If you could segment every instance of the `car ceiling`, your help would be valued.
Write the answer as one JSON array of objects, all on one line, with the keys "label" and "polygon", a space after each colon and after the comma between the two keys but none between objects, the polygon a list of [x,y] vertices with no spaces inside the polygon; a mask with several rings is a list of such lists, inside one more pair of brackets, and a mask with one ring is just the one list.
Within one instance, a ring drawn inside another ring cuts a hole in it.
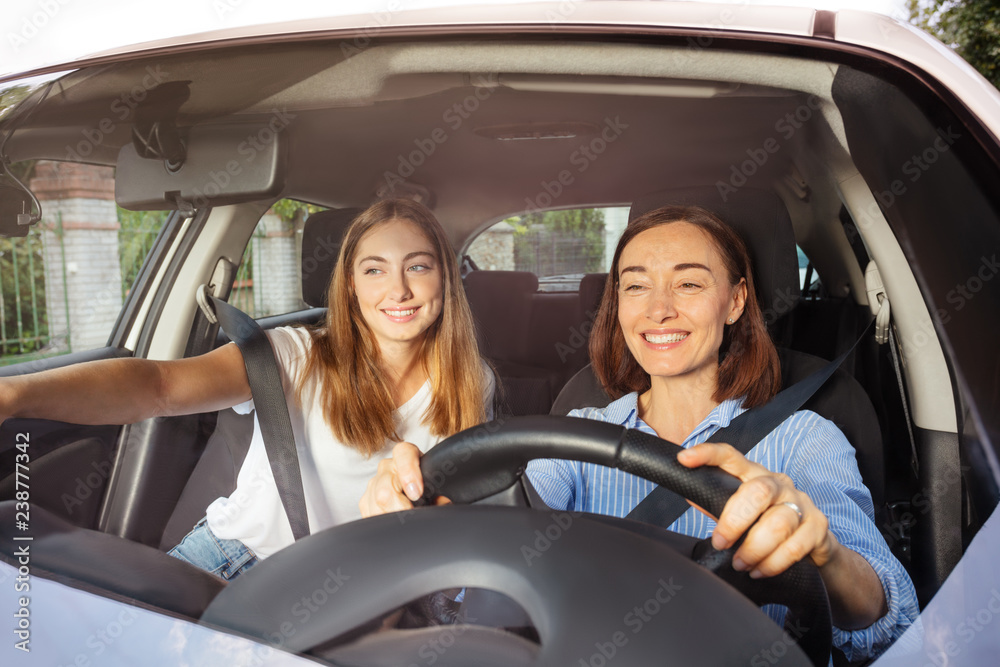
[{"label": "car ceiling", "polygon": [[[12,159],[66,159],[69,149],[84,142],[94,163],[115,164],[119,148],[130,141],[137,97],[143,114],[166,113],[146,93],[148,83],[183,82],[190,94],[175,116],[178,126],[292,119],[282,131],[289,147],[282,195],[328,206],[365,206],[399,174],[430,193],[434,209],[459,247],[488,224],[531,208],[627,204],[644,193],[680,186],[740,182],[739,167],[756,188],[803,179],[802,165],[814,162],[813,154],[846,156],[838,113],[829,101],[834,64],[785,56],[611,41],[541,40],[536,35],[524,38],[387,40],[353,52],[341,41],[243,46],[127,60],[74,71],[57,82],[35,109],[41,91],[21,105],[30,113],[6,145]],[[779,148],[760,165],[746,163],[770,141]],[[569,138],[502,140],[494,137],[569,134]],[[785,116],[807,110],[809,123],[789,125]],[[837,200],[831,180],[809,184],[827,191],[826,201]],[[580,148],[593,142],[603,154],[587,156]],[[108,131],[95,135],[103,120]]]}]

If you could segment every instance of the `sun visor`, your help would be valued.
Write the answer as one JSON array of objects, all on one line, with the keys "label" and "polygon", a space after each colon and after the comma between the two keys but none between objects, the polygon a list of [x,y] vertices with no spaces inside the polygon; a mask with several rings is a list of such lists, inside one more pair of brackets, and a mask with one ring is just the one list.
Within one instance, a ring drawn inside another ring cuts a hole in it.
[{"label": "sun visor", "polygon": [[120,150],[116,169],[115,198],[120,207],[131,210],[164,210],[198,208],[231,204],[277,197],[284,185],[284,161],[286,138],[283,131],[288,125],[274,117],[268,124],[205,125],[192,127],[182,139],[183,158],[166,159],[161,156],[144,157],[139,153],[150,154],[148,143],[138,137]]}]

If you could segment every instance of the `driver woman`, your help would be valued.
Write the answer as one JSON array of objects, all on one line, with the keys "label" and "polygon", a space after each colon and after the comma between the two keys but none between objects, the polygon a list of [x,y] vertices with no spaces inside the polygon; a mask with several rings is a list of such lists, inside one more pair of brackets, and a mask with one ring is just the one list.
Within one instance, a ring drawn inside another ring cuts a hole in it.
[{"label": "driver woman", "polygon": [[[619,241],[590,340],[591,361],[597,377],[614,401],[606,407],[575,410],[570,415],[606,421],[654,434],[685,447],[677,458],[687,467],[718,466],[743,481],[717,520],[692,507],[669,527],[688,536],[711,537],[714,548],[725,549],[747,534],[734,557],[733,566],[755,578],[775,576],[802,558],[809,558],[819,569],[829,594],[834,624],[834,643],[851,661],[877,655],[902,633],[919,615],[913,584],[874,526],[872,500],[861,479],[852,447],[834,424],[807,410],[795,413],[744,456],[727,444],[707,443],[713,433],[746,410],[767,402],[779,389],[780,367],[755,295],[749,255],[741,238],[711,213],[698,207],[665,207],[649,212],[629,224]],[[551,508],[625,516],[656,486],[652,483],[619,470],[582,462],[537,460],[526,468],[530,481]],[[364,516],[407,508],[422,490],[417,450],[402,444],[383,462],[360,504]],[[783,622],[784,608],[767,608],[776,621]]]},{"label": "driver woman", "polygon": [[[457,262],[442,228],[428,208],[409,200],[384,200],[361,212],[346,232],[329,290],[327,320],[317,328],[279,328],[267,333],[281,369],[298,454],[307,512],[312,533],[359,517],[357,500],[392,444],[402,440],[423,452],[446,436],[484,421],[492,392],[492,374],[479,356],[470,311],[461,285]],[[233,343],[198,357],[173,361],[126,359],[96,362],[0,381],[0,416],[37,417],[83,424],[131,423],[147,418],[215,411],[234,406],[239,413],[252,411],[251,393],[241,352]],[[233,494],[210,503],[206,515],[170,554],[229,580],[294,541],[269,465],[256,418],[253,438]]]}]

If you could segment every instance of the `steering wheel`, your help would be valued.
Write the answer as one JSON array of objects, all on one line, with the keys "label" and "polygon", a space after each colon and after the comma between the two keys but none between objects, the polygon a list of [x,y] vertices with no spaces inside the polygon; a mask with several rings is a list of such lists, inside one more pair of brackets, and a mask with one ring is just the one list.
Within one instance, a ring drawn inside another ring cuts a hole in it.
[{"label": "steering wheel", "polygon": [[[262,562],[215,597],[201,622],[227,627],[297,651],[312,651],[342,664],[410,664],[418,654],[440,666],[470,664],[585,664],[647,665],[662,662],[665,655],[679,664],[726,664],[781,657],[783,664],[828,665],[831,631],[829,604],[817,569],[804,560],[777,577],[757,581],[730,568],[732,552],[716,552],[702,540],[691,553],[682,553],[663,541],[649,538],[631,522],[570,512],[540,511],[514,507],[464,506],[516,487],[529,459],[556,458],[586,461],[618,468],[666,486],[717,516],[740,481],[717,468],[686,469],[675,460],[679,447],[654,436],[610,424],[573,418],[532,416],[488,423],[451,436],[424,455],[421,464],[427,495],[447,495],[456,505],[412,510],[344,524],[303,539]],[[358,628],[419,597],[458,586],[504,592],[525,610],[539,634],[540,646],[496,629],[462,625],[373,633],[358,640]],[[770,601],[787,605],[794,627],[786,634],[757,608]]]}]

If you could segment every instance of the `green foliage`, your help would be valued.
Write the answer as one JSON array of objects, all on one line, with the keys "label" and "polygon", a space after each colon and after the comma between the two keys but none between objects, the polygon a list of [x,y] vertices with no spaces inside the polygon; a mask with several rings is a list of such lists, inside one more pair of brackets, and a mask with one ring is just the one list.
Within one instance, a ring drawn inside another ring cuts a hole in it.
[{"label": "green foliage", "polygon": [[33,229],[26,238],[0,238],[0,308],[3,320],[0,330],[0,356],[29,354],[38,351],[48,340],[46,300],[41,238],[37,229]]},{"label": "green foliage", "polygon": [[599,209],[576,209],[539,212],[505,220],[514,230],[514,249],[515,265],[517,270],[531,271],[541,276],[594,272],[602,270],[604,247],[604,211]]},{"label": "green foliage", "polygon": [[282,199],[275,203],[270,209],[279,216],[286,222],[295,222],[297,218],[322,210],[322,207],[306,203],[291,199]]},{"label": "green foliage", "polygon": [[995,0],[906,0],[911,23],[930,33],[952,48],[995,86],[1000,88],[1000,3]]},{"label": "green foliage", "polygon": [[167,211],[130,211],[118,207],[120,264],[122,281],[122,295],[126,295],[135,281],[149,251],[168,215]]}]

